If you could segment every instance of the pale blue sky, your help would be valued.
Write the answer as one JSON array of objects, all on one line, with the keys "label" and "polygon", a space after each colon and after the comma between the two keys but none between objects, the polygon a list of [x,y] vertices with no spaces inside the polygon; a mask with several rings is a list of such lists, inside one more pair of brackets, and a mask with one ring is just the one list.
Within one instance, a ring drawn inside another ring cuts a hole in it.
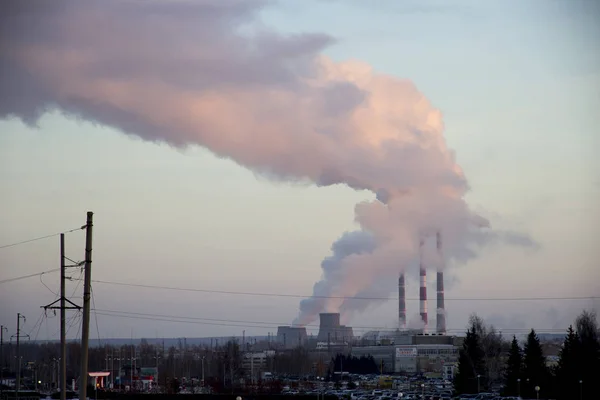
[{"label": "pale blue sky", "polygon": [[[492,221],[493,226],[529,233],[541,246],[537,251],[497,247],[484,250],[470,265],[453,266],[448,274],[447,297],[600,296],[599,247],[600,162],[594,157],[600,145],[600,66],[598,10],[590,1],[477,1],[429,2],[417,8],[409,5],[422,2],[374,1],[369,7],[357,0],[287,1],[263,11],[263,24],[283,32],[325,32],[339,40],[325,52],[335,60],[360,59],[380,72],[411,80],[445,116],[446,136],[470,182],[469,203]],[[266,181],[228,161],[218,159],[201,149],[179,150],[133,138],[91,123],[67,119],[55,112],[44,116],[35,129],[16,120],[0,121],[0,177],[2,206],[0,210],[0,245],[77,227],[85,223],[85,211],[95,211],[94,275],[95,279],[235,291],[309,294],[320,275],[320,260],[328,254],[330,245],[343,231],[353,229],[353,205],[372,195],[342,187],[319,188]],[[98,283],[94,287],[96,307],[102,309],[288,324],[296,316],[299,299],[174,292],[110,286]],[[505,328],[564,329],[582,307],[598,307],[598,300],[534,302],[447,302],[449,328],[463,328],[470,312],[476,312]],[[243,327],[162,323],[97,316],[101,336],[191,336],[238,335]],[[0,322],[12,328],[17,311],[26,315],[31,330],[40,314],[39,306],[55,299],[36,277],[0,286]],[[58,238],[0,250],[0,280],[58,267]],[[394,300],[351,321],[356,327],[393,326],[397,314]],[[80,260],[83,255],[83,234],[68,234],[69,257]],[[58,330],[58,319],[49,319],[31,334],[49,338]],[[58,274],[43,277],[52,290],[58,287]],[[275,327],[260,329],[248,324],[247,334],[275,331]],[[408,288],[408,297],[418,296],[414,279]],[[409,314],[418,313],[417,303],[409,300]]]}]

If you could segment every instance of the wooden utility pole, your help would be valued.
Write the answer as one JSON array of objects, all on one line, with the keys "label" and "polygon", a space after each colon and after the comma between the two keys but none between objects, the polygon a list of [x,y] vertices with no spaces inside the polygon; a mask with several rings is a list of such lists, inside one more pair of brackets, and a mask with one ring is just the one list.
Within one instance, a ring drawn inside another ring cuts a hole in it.
[{"label": "wooden utility pole", "polygon": [[[66,309],[80,309],[82,308],[75,304],[66,297],[66,267],[80,267],[81,263],[74,265],[66,266],[65,263],[66,258],[65,253],[65,246],[64,233],[60,233],[60,298],[52,303],[41,307],[45,310],[52,309],[60,309],[60,353],[61,355],[59,360],[60,364],[59,382],[60,394],[60,400],[66,400],[66,364],[67,360],[66,341]],[[56,302],[60,304],[59,306],[55,306]],[[67,306],[67,302],[70,304]]]},{"label": "wooden utility pole", "polygon": [[60,276],[61,280],[60,287],[60,321],[61,319],[60,334],[61,357],[60,365],[60,400],[66,400],[66,325],[66,299],[65,290],[66,286],[65,281],[65,247],[64,234],[61,232],[60,239],[60,269],[61,267]]},{"label": "wooden utility pole", "polygon": [[15,394],[15,398],[18,398],[20,387],[21,362],[20,355],[20,323],[21,315],[22,314],[18,313],[17,317],[17,321],[16,344],[16,348],[17,366],[16,377]]},{"label": "wooden utility pole", "polygon": [[91,291],[91,274],[92,252],[92,239],[93,217],[93,212],[87,211],[86,229],[85,262],[84,282],[83,303],[82,337],[81,344],[81,370],[79,380],[79,400],[87,400],[88,357],[89,343],[90,309]]}]

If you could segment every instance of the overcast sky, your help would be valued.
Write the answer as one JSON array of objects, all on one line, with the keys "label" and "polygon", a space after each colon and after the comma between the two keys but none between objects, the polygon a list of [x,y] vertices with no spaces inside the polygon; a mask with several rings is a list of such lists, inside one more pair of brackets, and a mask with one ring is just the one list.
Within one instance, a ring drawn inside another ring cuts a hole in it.
[{"label": "overcast sky", "polygon": [[[191,337],[265,334],[297,318],[300,299],[310,296],[322,273],[321,263],[343,232],[356,230],[355,204],[375,199],[370,190],[355,190],[332,178],[332,185],[314,171],[327,172],[327,154],[315,147],[315,160],[305,164],[308,153],[277,153],[289,136],[295,146],[304,146],[301,125],[325,127],[331,137],[353,130],[335,110],[358,110],[371,89],[352,79],[366,67],[349,70],[334,63],[357,59],[400,89],[411,82],[443,117],[443,137],[468,183],[466,203],[500,232],[511,232],[528,243],[517,246],[510,239],[475,248],[473,256],[448,259],[446,286],[448,329],[461,331],[474,311],[507,333],[532,327],[543,331],[564,330],[582,308],[599,309],[600,283],[598,237],[600,233],[600,134],[600,101],[599,2],[590,1],[433,1],[283,0],[266,5],[223,1],[232,7],[224,11],[213,1],[184,2],[164,2],[147,12],[113,5],[68,8],[49,4],[28,11],[7,1],[0,25],[11,26],[10,34],[0,28],[0,87],[0,140],[0,246],[76,228],[85,224],[86,211],[94,211],[93,279],[94,309],[135,313],[124,319],[104,310],[92,317],[91,337]],[[39,309],[57,298],[58,273],[0,284],[0,322],[14,335],[18,311],[27,317],[23,330],[38,339],[58,338],[59,319]],[[0,249],[0,281],[59,267],[59,237]],[[299,83],[323,56],[328,69],[362,90],[334,92],[323,107],[303,105],[325,95]],[[396,327],[396,300],[372,303],[366,310],[347,315],[357,334],[374,327]],[[365,153],[356,152],[355,141],[341,142],[335,154],[353,165],[353,187],[374,189],[363,182],[379,181]],[[177,110],[212,94],[216,114],[238,101],[243,105],[218,120],[203,108],[201,121],[181,119]],[[357,279],[371,282],[354,291],[387,298],[395,284],[381,268],[383,282],[360,275]],[[418,315],[418,270],[407,267],[408,317]],[[83,259],[84,231],[66,234],[67,256],[76,261]],[[273,296],[141,288],[105,282],[277,295]],[[273,116],[270,126],[251,125],[244,111],[251,107]],[[69,45],[50,27],[68,21]],[[73,301],[81,303],[81,282],[67,282]],[[69,338],[78,336],[78,315],[71,312]],[[186,322],[158,321],[166,316],[197,318]],[[435,298],[435,280],[428,279],[429,299]],[[392,169],[382,182],[396,182],[396,170]],[[146,28],[144,39],[135,32],[136,23]],[[233,88],[240,91],[233,97],[221,94]],[[238,53],[257,50],[246,58]],[[379,121],[369,120],[375,132]],[[68,273],[78,279],[78,269]]]}]

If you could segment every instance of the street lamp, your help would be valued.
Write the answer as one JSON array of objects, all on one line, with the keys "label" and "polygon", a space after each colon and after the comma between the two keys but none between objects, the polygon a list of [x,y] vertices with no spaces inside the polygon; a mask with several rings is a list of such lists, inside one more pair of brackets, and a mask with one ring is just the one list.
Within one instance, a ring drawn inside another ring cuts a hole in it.
[{"label": "street lamp", "polygon": [[424,390],[425,384],[423,383],[421,383],[422,393],[422,397],[424,400]]},{"label": "street lamp", "polygon": [[521,395],[520,386],[521,380],[520,378],[517,379],[518,389],[518,396],[520,399]]},{"label": "street lamp", "polygon": [[581,380],[579,380],[579,384],[580,388],[579,393],[580,391],[580,400],[582,400],[582,385],[583,381]]},{"label": "street lamp", "polygon": [[479,373],[477,376],[477,393],[481,392],[480,391],[480,379],[481,375]]},{"label": "street lamp", "polygon": [[535,388],[534,388],[536,392],[536,399],[540,400],[539,399],[539,394],[540,388],[539,386],[535,386]]}]

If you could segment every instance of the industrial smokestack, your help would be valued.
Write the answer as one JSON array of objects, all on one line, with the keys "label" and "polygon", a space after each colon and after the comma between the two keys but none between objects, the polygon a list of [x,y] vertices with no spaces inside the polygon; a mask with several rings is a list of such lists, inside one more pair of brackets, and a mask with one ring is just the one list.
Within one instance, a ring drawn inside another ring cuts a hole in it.
[{"label": "industrial smokestack", "polygon": [[427,331],[428,320],[427,303],[426,273],[425,265],[423,263],[423,253],[424,239],[421,239],[420,244],[419,255],[420,277],[420,313],[421,319],[424,325],[423,332],[426,333]]},{"label": "industrial smokestack", "polygon": [[440,232],[437,232],[436,238],[437,240],[437,251],[440,258],[440,262],[438,267],[437,276],[437,312],[436,329],[438,334],[446,334],[445,306],[444,301],[444,288],[443,273],[444,261],[442,247],[442,237]]},{"label": "industrial smokestack", "polygon": [[406,312],[405,289],[405,276],[403,272],[400,274],[398,288],[399,302],[398,307],[399,305],[399,325],[400,329],[406,329]]}]

